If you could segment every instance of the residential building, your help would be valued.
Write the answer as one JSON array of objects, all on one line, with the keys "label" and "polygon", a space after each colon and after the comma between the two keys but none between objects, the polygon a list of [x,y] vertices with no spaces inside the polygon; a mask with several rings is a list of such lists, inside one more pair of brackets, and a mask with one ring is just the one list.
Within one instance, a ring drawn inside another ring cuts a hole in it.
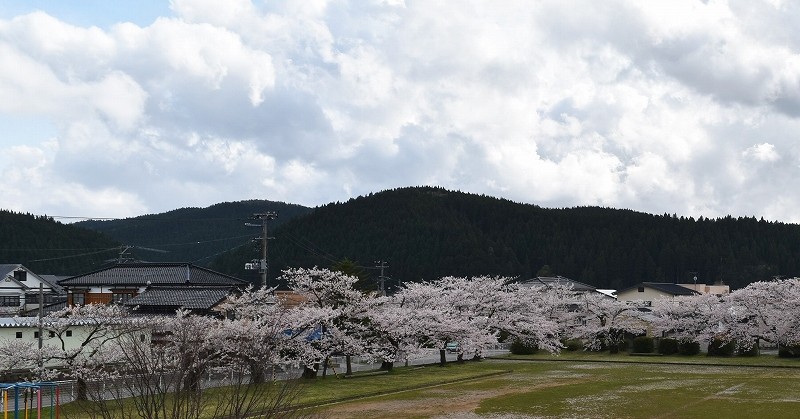
[{"label": "residential building", "polygon": [[[200,309],[210,309],[215,303],[208,306],[208,299],[212,299],[223,290],[227,292],[236,289],[244,289],[249,283],[234,277],[188,263],[150,263],[139,262],[117,264],[99,270],[61,280],[59,284],[67,290],[67,303],[72,305],[97,303],[106,304],[112,303],[125,304],[133,300],[150,312],[166,311],[189,307],[191,297],[180,296],[189,293],[196,298],[203,296]],[[220,288],[213,292],[213,288]]]},{"label": "residential building", "polygon": [[617,291],[617,297],[618,301],[634,302],[638,302],[646,307],[651,305],[654,300],[665,298],[673,298],[677,296],[683,296],[696,295],[700,293],[689,288],[676,284],[670,283],[642,282],[633,286]]},{"label": "residential building", "polygon": [[43,302],[44,306],[55,304],[62,301],[65,297],[64,290],[56,284],[47,280],[45,275],[38,275],[21,264],[0,264],[0,314],[9,316],[22,314],[28,311],[38,309],[40,292],[44,297]]}]

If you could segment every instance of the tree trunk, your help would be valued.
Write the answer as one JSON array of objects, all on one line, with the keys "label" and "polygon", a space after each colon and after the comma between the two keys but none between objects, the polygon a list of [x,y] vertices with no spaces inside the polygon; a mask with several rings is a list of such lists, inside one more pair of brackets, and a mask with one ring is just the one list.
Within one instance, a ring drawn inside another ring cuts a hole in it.
[{"label": "tree trunk", "polygon": [[382,363],[380,369],[380,370],[387,371],[392,371],[393,367],[393,362],[387,361],[382,361]]},{"label": "tree trunk", "polygon": [[351,357],[350,355],[346,355],[345,360],[346,358],[346,371],[345,375],[348,376],[352,375],[352,370]]},{"label": "tree trunk", "polygon": [[250,361],[249,366],[250,378],[250,382],[254,384],[260,384],[265,382],[264,375],[265,372],[263,367],[256,361]]},{"label": "tree trunk", "polygon": [[323,362],[322,378],[326,378],[327,374],[328,365],[330,361],[330,357],[326,357]]},{"label": "tree trunk", "polygon": [[76,380],[76,387],[77,385],[76,394],[76,400],[88,400],[88,387],[86,381],[82,378],[78,377]]},{"label": "tree trunk", "polygon": [[[302,378],[307,379],[315,379],[317,376],[317,369],[308,367],[306,366],[302,375]],[[315,364],[316,368],[317,364]]]},{"label": "tree trunk", "polygon": [[462,364],[464,363],[463,354],[464,353],[458,353],[457,358],[457,363]]},{"label": "tree trunk", "polygon": [[440,366],[444,367],[446,364],[446,350],[444,349],[440,349]]}]

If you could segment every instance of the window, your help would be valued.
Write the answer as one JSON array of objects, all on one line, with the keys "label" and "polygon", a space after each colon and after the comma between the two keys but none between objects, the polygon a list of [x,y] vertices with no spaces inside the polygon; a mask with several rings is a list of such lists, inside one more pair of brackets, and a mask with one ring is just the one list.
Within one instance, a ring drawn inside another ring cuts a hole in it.
[{"label": "window", "polygon": [[23,334],[21,331],[17,331],[19,332],[16,332],[15,336],[17,339],[21,339]]},{"label": "window", "polygon": [[85,305],[85,294],[83,293],[76,293],[72,295],[72,304],[75,305]]},{"label": "window", "polygon": [[131,299],[133,295],[129,293],[113,293],[112,296],[112,300],[114,303],[121,304],[126,302]]},{"label": "window", "polygon": [[37,331],[35,332],[34,333],[34,339],[38,339],[39,337],[39,332]]},{"label": "window", "polygon": [[143,333],[141,336],[140,334],[140,342],[145,342],[146,337],[145,336]]},{"label": "window", "polygon": [[66,336],[69,337],[73,336],[72,335],[72,331],[71,330],[67,330],[66,332]]},{"label": "window", "polygon": [[645,288],[643,287],[638,287],[637,291],[640,292],[644,292],[645,290]]},{"label": "window", "polygon": [[27,272],[23,270],[16,270],[18,271],[14,271],[13,276],[14,274],[14,279],[18,281],[26,281],[27,279]]},{"label": "window", "polygon": [[5,307],[19,307],[20,305],[20,297],[18,296],[0,296],[0,306]]}]

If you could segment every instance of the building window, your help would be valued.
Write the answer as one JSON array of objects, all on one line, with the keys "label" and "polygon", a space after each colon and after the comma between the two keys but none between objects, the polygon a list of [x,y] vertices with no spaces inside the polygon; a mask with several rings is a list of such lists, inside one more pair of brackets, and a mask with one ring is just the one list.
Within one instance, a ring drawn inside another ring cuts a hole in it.
[{"label": "building window", "polygon": [[0,306],[5,307],[19,307],[20,305],[20,301],[21,301],[19,296],[0,296]]},{"label": "building window", "polygon": [[643,287],[638,287],[637,291],[640,292],[644,292],[645,288]]},{"label": "building window", "polygon": [[14,271],[13,276],[14,274],[14,279],[18,281],[26,281],[27,279],[27,272],[23,270],[16,270],[18,271]]},{"label": "building window", "polygon": [[114,303],[121,304],[126,302],[131,299],[133,295],[129,293],[113,293],[112,296],[112,300]]},{"label": "building window", "polygon": [[74,293],[72,296],[72,304],[75,305],[85,305],[85,294],[83,293]]},{"label": "building window", "polygon": [[17,331],[19,332],[16,332],[15,336],[17,339],[21,339],[23,334],[21,331]]},{"label": "building window", "polygon": [[72,335],[72,331],[71,330],[67,330],[66,332],[66,336],[69,337],[73,336]]},{"label": "building window", "polygon": [[39,337],[39,332],[37,331],[35,332],[34,333],[34,339],[38,339]]}]

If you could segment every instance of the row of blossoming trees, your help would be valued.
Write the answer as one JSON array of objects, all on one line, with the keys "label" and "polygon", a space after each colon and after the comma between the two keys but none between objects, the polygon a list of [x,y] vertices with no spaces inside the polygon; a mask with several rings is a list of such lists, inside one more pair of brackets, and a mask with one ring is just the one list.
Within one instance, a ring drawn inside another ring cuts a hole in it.
[{"label": "row of blossoming trees", "polygon": [[[747,348],[759,339],[786,346],[800,341],[797,313],[800,297],[797,279],[755,283],[722,297],[710,295],[657,300],[649,312],[597,293],[578,294],[564,287],[525,287],[503,277],[445,278],[430,282],[406,283],[391,297],[364,293],[354,288],[357,278],[338,272],[315,268],[285,270],[284,278],[303,303],[293,306],[277,303],[271,289],[253,289],[230,298],[220,307],[228,316],[210,317],[178,312],[176,316],[140,317],[129,315],[118,306],[74,306],[41,319],[44,341],[41,349],[35,342],[14,340],[0,343],[0,367],[30,372],[32,380],[66,376],[78,380],[78,398],[90,398],[100,402],[133,396],[139,398],[136,407],[142,417],[181,417],[147,413],[179,406],[188,412],[185,417],[195,417],[213,407],[219,416],[242,417],[255,412],[275,411],[285,416],[291,388],[284,386],[276,393],[275,385],[263,385],[291,367],[301,367],[308,378],[325,371],[328,358],[337,353],[348,358],[346,374],[350,372],[349,357],[355,355],[382,363],[384,368],[437,348],[443,364],[447,342],[458,342],[462,355],[477,356],[500,341],[518,342],[557,354],[567,339],[579,339],[588,350],[616,347],[627,335],[668,334],[680,340],[706,343],[714,339],[727,339]],[[204,387],[226,385],[234,392],[223,400],[210,400]],[[81,330],[81,344],[69,346],[65,337],[68,330]],[[115,381],[119,385],[93,389],[88,383],[100,379]],[[111,410],[100,408],[98,415]]]}]

